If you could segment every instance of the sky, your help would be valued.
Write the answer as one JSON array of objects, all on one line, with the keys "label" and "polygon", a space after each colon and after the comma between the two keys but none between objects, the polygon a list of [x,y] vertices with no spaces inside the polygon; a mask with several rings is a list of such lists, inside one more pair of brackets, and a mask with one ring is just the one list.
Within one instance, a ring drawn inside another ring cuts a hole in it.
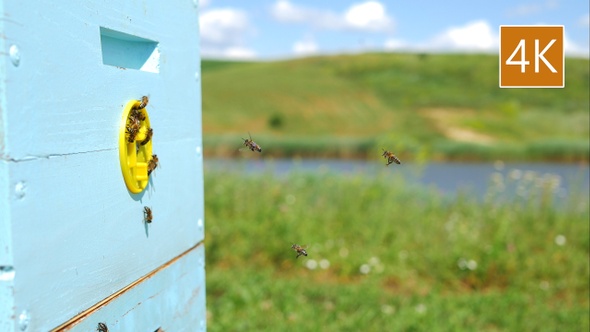
[{"label": "sky", "polygon": [[202,58],[218,58],[264,60],[280,59],[322,54],[359,53],[372,51],[395,52],[461,52],[498,53],[499,25],[563,25],[565,29],[565,51],[567,56],[589,57],[589,18],[590,6],[588,0],[465,0],[428,1],[352,0],[242,0],[199,0],[201,48]]}]

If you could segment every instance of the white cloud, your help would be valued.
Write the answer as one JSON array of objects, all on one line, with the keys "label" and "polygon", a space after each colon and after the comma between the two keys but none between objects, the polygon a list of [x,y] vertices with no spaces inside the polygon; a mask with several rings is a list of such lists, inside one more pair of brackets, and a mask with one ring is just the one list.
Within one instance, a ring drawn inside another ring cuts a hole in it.
[{"label": "white cloud", "polygon": [[274,18],[280,22],[291,23],[308,24],[319,29],[336,30],[352,30],[374,32],[386,32],[391,30],[393,26],[393,20],[387,15],[385,7],[379,1],[367,1],[350,6],[345,12],[340,14],[329,11],[300,6],[293,4],[287,0],[278,0],[271,8],[271,13]]},{"label": "white cloud", "polygon": [[579,57],[583,57],[587,58],[590,57],[590,50],[588,45],[584,46],[582,46],[574,42],[565,35],[564,38],[564,50],[566,55],[570,56]]},{"label": "white cloud", "polygon": [[342,19],[332,12],[316,10],[316,9],[293,5],[287,0],[279,0],[271,7],[271,13],[274,18],[280,22],[289,23],[294,23],[309,24],[319,28],[335,30],[341,29],[344,27],[344,23]]},{"label": "white cloud", "polygon": [[293,48],[293,52],[298,55],[306,55],[313,54],[318,52],[318,45],[312,40],[304,40],[302,41],[298,41],[294,43]]},{"label": "white cloud", "polygon": [[240,59],[251,59],[256,57],[256,53],[252,50],[247,48],[241,47],[229,47],[225,49],[219,54],[219,57],[231,58]]},{"label": "white cloud", "polygon": [[243,31],[249,28],[249,23],[246,14],[242,11],[231,9],[217,9],[203,12],[200,17],[201,40],[205,43],[216,44],[223,44],[236,42],[243,37]]},{"label": "white cloud", "polygon": [[208,6],[210,4],[211,0],[198,0],[199,2],[199,6],[202,8]]},{"label": "white cloud", "polygon": [[304,22],[308,19],[317,18],[322,15],[319,11],[315,11],[310,9],[295,6],[286,0],[279,0],[272,6],[271,11],[272,16],[279,21],[284,22]]},{"label": "white cloud", "polygon": [[386,50],[417,52],[446,52],[450,51],[463,52],[480,52],[491,53],[498,52],[499,42],[499,35],[493,30],[488,22],[484,20],[478,20],[466,24],[462,26],[452,27],[449,28],[425,42],[409,42],[404,40],[392,38],[386,40],[383,44],[383,48]]},{"label": "white cloud", "polygon": [[247,48],[243,46],[246,38],[253,30],[249,22],[247,14],[243,11],[230,8],[225,8],[221,9],[214,9],[203,11],[200,16],[200,25],[201,51],[202,55],[210,57],[230,57],[234,58],[253,57],[255,53]]},{"label": "white cloud", "polygon": [[380,2],[374,1],[369,1],[353,5],[348,9],[344,15],[344,19],[349,26],[356,28],[360,30],[379,31],[388,30],[392,25],[392,20],[387,16],[385,8]]},{"label": "white cloud", "polygon": [[498,51],[499,37],[492,29],[489,23],[484,20],[479,20],[477,21],[470,22],[463,26],[457,27],[452,27],[433,39],[432,43],[432,47],[437,49],[448,50],[475,51]]},{"label": "white cloud", "polygon": [[406,49],[409,47],[408,43],[402,40],[398,39],[390,38],[392,39],[387,39],[383,45],[386,50],[395,50]]},{"label": "white cloud", "polygon": [[[484,19],[479,21],[470,22],[462,26],[454,27],[449,28],[426,43],[411,43],[398,39],[391,38],[386,40],[383,45],[384,50],[423,52],[443,52],[448,51],[497,53],[499,50],[499,36]],[[590,50],[588,44],[582,45],[572,41],[566,34],[564,37],[564,49],[567,56],[583,57],[588,58],[590,55]]]}]

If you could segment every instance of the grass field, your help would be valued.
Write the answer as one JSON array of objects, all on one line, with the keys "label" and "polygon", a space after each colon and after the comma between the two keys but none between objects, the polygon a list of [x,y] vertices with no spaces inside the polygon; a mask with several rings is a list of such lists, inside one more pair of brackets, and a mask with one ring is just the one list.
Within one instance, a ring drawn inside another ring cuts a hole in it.
[{"label": "grass field", "polygon": [[370,158],[379,154],[381,147],[393,149],[405,159],[528,160],[576,161],[588,160],[590,153],[590,93],[590,73],[588,59],[566,59],[566,89],[499,89],[498,84],[498,58],[491,55],[468,55],[386,54],[375,54],[326,56],[282,61],[249,63],[203,60],[202,67],[204,149],[207,156],[231,156],[249,131],[262,147],[266,156],[296,156]]},{"label": "grass field", "polygon": [[[553,206],[551,199],[555,187],[544,178],[501,179],[504,183],[514,181],[531,192],[530,198],[507,199],[502,186],[492,185],[484,201],[474,201],[468,193],[450,201],[427,189],[411,186],[391,172],[368,177],[344,175],[295,173],[284,177],[274,177],[270,174],[244,176],[234,173],[205,171],[205,184],[208,331],[589,331],[589,221],[590,215],[587,197],[573,197],[566,206],[558,209]],[[294,243],[308,246],[309,256],[297,259],[290,247]]]}]

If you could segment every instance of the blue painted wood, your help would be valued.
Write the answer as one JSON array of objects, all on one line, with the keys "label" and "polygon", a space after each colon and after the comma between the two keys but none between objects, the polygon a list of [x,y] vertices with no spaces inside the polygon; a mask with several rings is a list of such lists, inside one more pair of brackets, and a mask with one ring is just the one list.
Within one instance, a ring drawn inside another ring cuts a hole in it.
[{"label": "blue painted wood", "polygon": [[[47,330],[58,326],[203,241],[204,231],[203,185],[199,39],[196,1],[186,0],[160,1],[139,1],[97,0],[63,4],[50,1],[30,2],[0,1],[0,331],[26,331]],[[152,174],[148,188],[142,194],[132,195],[125,187],[118,160],[118,139],[123,107],[130,99],[138,99],[149,94],[150,102],[147,108],[154,131],[153,150],[158,156],[161,166]],[[150,58],[152,70],[137,69],[136,62],[127,62],[103,63],[103,57],[119,44],[126,45],[124,39],[105,48],[101,42],[101,28],[122,33],[108,36],[134,36],[156,48],[158,55]],[[152,207],[155,221],[146,226],[143,222],[143,206]],[[204,271],[203,276],[193,279],[187,287],[204,291]],[[112,317],[123,315],[121,307],[107,305],[102,309]],[[176,317],[178,321],[204,319],[204,309],[196,314]],[[198,296],[199,306],[204,307],[204,296]],[[135,320],[148,318],[127,314]],[[149,308],[163,310],[155,304]],[[162,275],[162,280],[175,277]]]},{"label": "blue painted wood", "polygon": [[[26,2],[10,1],[3,4],[2,19],[6,46],[1,52],[5,66],[6,95],[4,110],[15,110],[6,118],[4,156],[14,160],[34,159],[47,156],[116,149],[116,138],[122,107],[128,100],[146,95],[151,97],[150,117],[165,119],[157,126],[159,142],[181,137],[200,137],[194,128],[200,128],[200,83],[195,77],[200,69],[197,11],[192,0],[159,1],[125,1],[109,0],[62,4],[50,1]],[[100,36],[101,27],[156,41],[161,53],[159,74],[130,69],[123,69],[103,64]],[[20,65],[15,67],[7,56],[10,45],[16,45],[20,51]],[[167,137],[167,131],[174,136]]]},{"label": "blue painted wood", "polygon": [[99,322],[106,324],[110,332],[122,331],[155,331],[159,328],[165,331],[205,331],[206,327],[205,289],[204,246],[200,245],[182,256],[171,265],[166,267],[144,280],[139,284],[127,290],[109,302],[107,306],[98,309],[72,326],[68,327],[68,331],[95,331]]}]

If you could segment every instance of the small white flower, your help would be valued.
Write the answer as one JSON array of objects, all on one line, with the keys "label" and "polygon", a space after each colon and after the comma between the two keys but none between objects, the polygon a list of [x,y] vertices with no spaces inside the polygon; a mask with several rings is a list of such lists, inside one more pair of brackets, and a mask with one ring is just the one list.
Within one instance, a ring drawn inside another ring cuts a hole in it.
[{"label": "small white flower", "polygon": [[371,268],[368,264],[364,264],[360,266],[360,269],[359,269],[362,274],[368,274],[370,272]]},{"label": "small white flower", "polygon": [[460,258],[457,263],[458,267],[462,270],[465,270],[467,267],[467,260],[463,259],[465,258]]},{"label": "small white flower", "polygon": [[310,259],[306,261],[306,267],[311,270],[313,270],[317,268],[318,264],[314,259]]},{"label": "small white flower", "polygon": [[556,236],[554,241],[558,246],[562,246],[566,244],[566,238],[565,236],[560,234]]},{"label": "small white flower", "polygon": [[371,257],[369,260],[369,264],[375,266],[373,265],[378,265],[380,262],[379,258],[375,257]]},{"label": "small white flower", "polygon": [[420,314],[424,314],[427,310],[427,307],[423,304],[418,304],[415,308],[416,312]]},{"label": "small white flower", "polygon": [[391,314],[395,313],[395,307],[390,305],[383,305],[381,306],[381,310],[384,314],[388,315],[392,315]]}]

